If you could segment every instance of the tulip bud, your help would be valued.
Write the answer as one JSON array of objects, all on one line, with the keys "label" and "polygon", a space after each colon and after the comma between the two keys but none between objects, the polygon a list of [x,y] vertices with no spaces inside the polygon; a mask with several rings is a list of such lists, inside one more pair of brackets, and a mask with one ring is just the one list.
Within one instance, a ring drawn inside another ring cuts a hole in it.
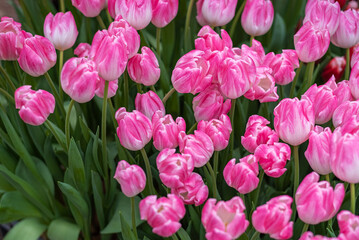
[{"label": "tulip bud", "polygon": [[198,131],[194,131],[194,134],[187,135],[184,131],[180,132],[178,137],[179,145],[180,152],[186,154],[191,155],[192,158],[194,162],[194,166],[198,168],[204,166],[209,160],[212,156],[214,151],[213,143],[210,137],[206,134],[202,132],[197,130]]},{"label": "tulip bud", "polygon": [[305,223],[314,225],[328,220],[335,216],[339,209],[343,201],[345,193],[344,186],[341,182],[337,184],[334,191],[329,182],[325,181],[319,182],[319,176],[316,172],[312,172],[306,176],[300,184],[296,192],[295,197],[299,218]]},{"label": "tulip bud", "polygon": [[84,103],[90,101],[94,97],[98,82],[100,81],[96,67],[95,63],[93,61],[86,58],[74,58],[76,57],[70,59],[65,63],[61,72],[61,85],[65,93],[69,95],[75,101],[80,103]]},{"label": "tulip bud", "polygon": [[126,109],[123,107],[116,111],[115,117],[119,125],[117,129],[117,134],[119,138],[121,145],[130,150],[135,151],[142,149],[152,138],[152,125],[150,120],[144,115],[140,112],[135,110],[132,112],[126,112]]},{"label": "tulip bud", "polygon": [[349,84],[352,95],[356,99],[358,100],[359,98],[359,63],[356,63],[351,71],[349,80]]},{"label": "tulip bud", "polygon": [[293,200],[290,196],[286,195],[282,195],[271,199],[265,204],[260,206],[253,212],[252,217],[252,223],[254,227],[258,232],[266,234],[270,234],[270,237],[274,239],[290,239],[293,234],[293,222],[290,221],[292,213],[291,206]]},{"label": "tulip bud", "polygon": [[195,118],[197,122],[202,120],[207,121],[214,119],[218,119],[223,114],[227,114],[231,107],[231,100],[229,99],[225,100],[214,84],[202,92],[197,95],[197,96],[193,98],[193,109]]},{"label": "tulip bud", "polygon": [[23,48],[19,56],[18,61],[21,68],[23,70],[31,76],[36,77],[43,75],[56,64],[57,57],[55,48],[52,44],[47,38],[37,35],[34,37],[25,38]]},{"label": "tulip bud", "polygon": [[198,50],[193,50],[188,53],[182,56],[178,61],[172,73],[171,79],[173,86],[177,92],[184,93],[190,93],[195,94],[204,90],[211,84],[212,76],[208,74],[209,68],[210,66],[208,61],[204,59],[205,52]]},{"label": "tulip bud", "polygon": [[[107,98],[112,98],[116,94],[118,87],[118,79],[116,79],[116,80],[108,82],[108,89]],[[104,91],[106,79],[105,81],[104,79],[99,77],[99,80],[96,88],[95,93],[98,97],[103,98],[104,96]]]},{"label": "tulip bud", "polygon": [[168,148],[161,151],[156,160],[157,166],[159,173],[160,178],[164,185],[170,188],[176,188],[184,186],[183,182],[191,173],[194,169],[194,163],[190,155],[186,154],[177,154],[175,149],[168,149]]},{"label": "tulip bud", "polygon": [[159,66],[158,61],[155,55],[150,49],[146,47],[141,48],[142,54],[137,54],[128,61],[128,67],[127,67],[130,78],[135,82],[147,86],[155,85],[158,80],[159,80],[160,76],[160,70]]},{"label": "tulip bud", "polygon": [[106,0],[71,0],[73,6],[75,7],[82,13],[87,17],[95,17],[99,15],[103,8],[104,9],[106,5]]},{"label": "tulip bud", "polygon": [[86,57],[88,58],[90,54],[91,49],[91,45],[87,43],[80,43],[76,48],[73,53],[79,57]]},{"label": "tulip bud", "polygon": [[304,154],[308,162],[313,170],[318,173],[322,175],[326,175],[332,172],[330,166],[330,145],[332,133],[329,127],[324,129],[320,126],[315,126],[310,134],[308,147]]},{"label": "tulip bud", "polygon": [[248,35],[253,36],[259,36],[263,35],[268,32],[272,25],[274,16],[274,11],[272,3],[270,0],[247,0],[241,18],[241,23],[244,30]]},{"label": "tulip bud", "polygon": [[242,194],[246,194],[251,192],[257,188],[259,182],[258,173],[259,173],[258,166],[258,162],[257,158],[253,155],[249,155],[239,160],[241,161],[237,165],[235,159],[230,160],[225,167],[223,173],[224,178],[227,184],[231,187],[235,188],[238,192]]},{"label": "tulip bud", "polygon": [[294,41],[295,49],[297,52],[299,59],[303,62],[307,63],[316,61],[323,57],[327,51],[330,44],[330,35],[328,30],[324,28],[320,28],[314,25],[309,21],[304,24],[294,36]]},{"label": "tulip bud", "polygon": [[178,10],[178,0],[152,0],[152,16],[151,23],[157,27],[158,28],[162,28],[166,26],[174,19],[177,14]]},{"label": "tulip bud", "polygon": [[125,160],[123,160],[119,162],[118,163],[114,177],[118,182],[121,186],[121,189],[124,194],[128,197],[133,197],[137,195],[144,190],[146,183],[146,176],[142,168],[137,165],[132,165],[128,164]]},{"label": "tulip bud", "polygon": [[16,60],[19,56],[23,43],[24,39],[26,38],[28,34],[23,31],[21,31],[21,24],[17,22],[16,22],[11,18],[6,17],[2,17],[1,19],[0,26],[0,60]]},{"label": "tulip bud", "polygon": [[331,40],[334,45],[343,48],[349,48],[355,45],[359,42],[359,14],[356,10],[352,9],[350,9],[340,13],[339,24],[338,28],[332,37]]},{"label": "tulip bud", "polygon": [[58,50],[63,51],[71,48],[74,44],[78,35],[78,31],[76,26],[75,19],[70,11],[65,13],[59,12],[54,16],[50,12],[45,19],[44,26],[44,33],[45,37],[49,39]]},{"label": "tulip bud", "polygon": [[182,199],[185,204],[195,204],[195,206],[198,206],[202,204],[207,200],[209,191],[208,192],[208,188],[204,183],[202,177],[198,174],[194,172],[192,172],[183,182],[184,185],[182,187],[174,188],[171,189],[171,193],[176,195],[180,198]]},{"label": "tulip bud", "polygon": [[152,120],[152,117],[156,111],[161,111],[164,115],[165,113],[165,109],[164,105],[161,100],[155,92],[151,91],[148,92],[144,94],[137,93],[135,100],[135,106],[136,110],[142,113],[147,117]]},{"label": "tulip bud", "polygon": [[197,20],[201,26],[208,25],[213,27],[218,26],[223,26],[230,22],[234,17],[237,4],[238,0],[221,1],[219,0],[199,0],[196,5],[197,7]]},{"label": "tulip bud", "polygon": [[206,239],[210,240],[223,239],[236,239],[243,234],[248,227],[249,223],[246,219],[244,214],[245,206],[241,198],[237,196],[228,201],[218,201],[216,204],[216,199],[210,198],[203,207],[201,220],[204,227],[206,231]]},{"label": "tulip bud", "polygon": [[19,112],[20,117],[25,123],[36,126],[43,124],[51,113],[53,113],[55,108],[55,101],[54,96],[50,93],[44,90],[36,90],[38,91],[31,90],[31,85],[25,85],[20,87],[15,91],[14,95],[15,101],[15,105],[16,109],[20,109]]},{"label": "tulip bud", "polygon": [[337,107],[333,114],[332,121],[335,128],[339,127],[346,123],[353,116],[359,115],[359,101],[348,101],[338,106],[340,107]]},{"label": "tulip bud", "polygon": [[266,174],[271,177],[277,178],[281,176],[287,169],[285,168],[286,162],[290,160],[291,152],[290,148],[287,144],[283,143],[276,143],[276,142],[271,145],[262,144],[257,147],[254,154],[257,158],[259,163],[263,169]]},{"label": "tulip bud", "polygon": [[250,116],[246,125],[246,130],[244,136],[241,137],[241,143],[246,150],[251,153],[254,153],[257,147],[262,144],[272,145],[274,143],[279,141],[279,138],[277,133],[269,127],[267,126],[270,122],[266,119],[258,115],[254,115]]},{"label": "tulip bud", "polygon": [[178,197],[173,194],[168,194],[167,197],[162,197],[158,199],[156,195],[151,195],[145,198],[141,201],[139,205],[140,215],[142,220],[147,220],[147,222],[153,229],[153,233],[163,237],[168,237],[172,235],[178,231],[181,227],[181,223],[179,221],[184,217],[186,212],[183,201]]},{"label": "tulip bud", "polygon": [[282,100],[276,107],[274,110],[274,127],[280,138],[285,142],[293,146],[297,146],[301,144],[306,141],[309,137],[310,132],[314,127],[315,119],[314,114],[313,107],[311,102],[305,99],[299,100],[297,98],[291,99],[286,98]]},{"label": "tulip bud", "polygon": [[359,238],[359,216],[357,216],[350,212],[346,210],[342,210],[337,216],[339,228],[340,230],[340,234],[348,240],[350,239],[354,240],[358,240]]},{"label": "tulip bud", "polygon": [[346,64],[346,60],[345,57],[334,57],[324,68],[322,73],[321,76],[326,83],[334,74],[336,80],[337,79],[340,80],[344,73]]}]

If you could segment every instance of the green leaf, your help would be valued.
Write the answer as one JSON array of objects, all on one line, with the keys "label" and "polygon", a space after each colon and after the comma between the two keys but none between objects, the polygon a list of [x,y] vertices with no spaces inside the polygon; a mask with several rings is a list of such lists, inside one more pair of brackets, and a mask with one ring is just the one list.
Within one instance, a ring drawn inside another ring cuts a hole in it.
[{"label": "green leaf", "polygon": [[72,203],[81,214],[82,216],[80,217],[84,218],[87,218],[89,214],[88,206],[86,202],[79,192],[73,187],[70,185],[62,182],[58,182],[58,185],[60,189],[66,197],[68,201],[68,202]]},{"label": "green leaf", "polygon": [[94,171],[91,171],[92,187],[93,195],[95,206],[96,211],[100,226],[101,230],[104,227],[105,223],[105,219],[103,207],[103,195],[102,182],[100,177],[98,173]]},{"label": "green leaf", "polygon": [[80,153],[73,138],[72,138],[70,142],[68,154],[69,160],[69,169],[72,173],[76,185],[78,190],[81,192],[86,192],[87,186],[86,188],[86,184],[85,171],[83,161]]},{"label": "green leaf", "polygon": [[120,217],[122,232],[122,234],[123,238],[127,240],[127,239],[130,240],[136,240],[136,239],[133,232],[132,232],[130,227],[124,218],[121,212],[119,213]]},{"label": "green leaf", "polygon": [[50,224],[48,228],[47,235],[48,236],[50,240],[77,240],[79,236],[80,231],[80,227],[74,224],[63,219],[54,219]]},{"label": "green leaf", "polygon": [[4,239],[5,240],[18,240],[22,239],[31,240],[37,240],[46,229],[46,225],[42,223],[39,219],[33,218],[29,218],[23,220],[15,225],[7,234]]},{"label": "green leaf", "polygon": [[58,137],[59,138],[58,141],[59,141],[61,146],[63,146],[64,150],[68,149],[64,146],[66,146],[66,137],[64,133],[61,129],[56,126],[58,125],[53,124],[51,121],[47,120],[46,123],[47,124],[52,128]]},{"label": "green leaf", "polygon": [[86,142],[89,142],[90,138],[90,130],[87,126],[85,122],[81,116],[79,116],[79,120],[80,126],[82,133],[83,136]]},{"label": "green leaf", "polygon": [[191,240],[191,239],[187,232],[181,227],[177,232],[177,233],[181,240]]},{"label": "green leaf", "polygon": [[272,38],[271,42],[269,46],[269,49],[274,50],[281,50],[283,47],[286,36],[286,25],[282,17],[279,13],[276,13],[275,16],[272,31]]},{"label": "green leaf", "polygon": [[249,238],[247,234],[245,233],[244,233],[237,239],[240,240],[249,240]]}]

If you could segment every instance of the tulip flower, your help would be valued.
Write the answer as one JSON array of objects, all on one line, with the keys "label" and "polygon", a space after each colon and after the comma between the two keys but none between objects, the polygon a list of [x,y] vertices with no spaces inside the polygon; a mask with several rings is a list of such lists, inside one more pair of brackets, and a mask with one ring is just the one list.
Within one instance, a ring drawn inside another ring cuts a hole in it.
[{"label": "tulip flower", "polygon": [[79,57],[89,57],[91,49],[91,45],[87,43],[80,43],[76,48],[73,53]]},{"label": "tulip flower", "polygon": [[71,0],[73,6],[75,7],[83,14],[87,17],[95,17],[99,15],[103,8],[104,9],[106,5],[106,0]]},{"label": "tulip flower", "polygon": [[351,62],[351,68],[354,68],[354,66],[358,61],[359,63],[359,44],[358,44],[352,48],[350,49],[352,50],[351,55],[351,59],[350,64]]},{"label": "tulip flower", "polygon": [[205,51],[209,50],[212,51],[221,51],[225,50],[225,48],[231,49],[233,45],[232,41],[228,33],[223,29],[221,31],[221,37],[210,27],[207,25],[201,28],[197,35],[199,38],[195,39],[195,49]]},{"label": "tulip flower", "polygon": [[350,9],[340,13],[339,24],[339,25],[336,31],[332,37],[331,40],[334,45],[343,48],[349,48],[355,45],[359,42],[359,14],[356,10],[352,9]]},{"label": "tulip flower", "polygon": [[156,195],[151,195],[141,200],[139,207],[141,219],[143,220],[147,220],[147,222],[153,229],[153,233],[163,237],[168,237],[172,235],[178,231],[181,227],[181,223],[179,222],[184,216],[186,211],[184,205],[183,201],[178,197],[172,194],[168,194],[167,197],[162,197],[158,199]]},{"label": "tulip flower", "polygon": [[359,63],[356,63],[353,68],[350,74],[349,82],[349,86],[352,94],[353,97],[358,100],[359,98]]},{"label": "tulip flower", "polygon": [[348,80],[343,80],[333,87],[334,84],[333,83],[334,82],[335,84],[335,80],[330,82],[332,82],[332,83],[331,83],[325,84],[332,87],[330,88],[334,89],[333,92],[333,93],[337,98],[337,106],[339,106],[349,101],[353,101],[354,99],[351,93],[351,91]]},{"label": "tulip flower", "polygon": [[136,110],[142,113],[147,117],[152,120],[152,117],[156,111],[161,111],[164,115],[165,113],[165,109],[164,105],[161,100],[155,92],[151,91],[148,92],[143,94],[137,93],[135,100],[135,106]]},{"label": "tulip flower", "polygon": [[203,26],[205,25],[209,25],[213,27],[218,26],[223,26],[230,22],[234,17],[237,4],[238,0],[221,1],[217,0],[198,0],[196,5],[197,7],[197,20],[199,24]]},{"label": "tulip flower", "polygon": [[154,25],[158,28],[162,28],[166,26],[174,19],[177,14],[178,10],[178,0],[152,0],[152,16],[151,23]]},{"label": "tulip flower", "polygon": [[334,74],[336,80],[337,79],[340,80],[344,73],[346,64],[346,60],[345,57],[334,57],[324,68],[322,73],[321,76],[326,83]]},{"label": "tulip flower", "polygon": [[309,232],[305,232],[299,239],[300,240],[346,240],[348,239],[339,238],[341,237],[337,238],[331,238],[319,235],[315,235],[315,237],[313,233],[308,231]]},{"label": "tulip flower", "polygon": [[345,210],[343,210],[337,215],[338,223],[340,231],[340,236],[345,237],[345,239],[349,240],[358,240],[359,238],[359,216],[357,216],[350,212]]},{"label": "tulip flower", "polygon": [[359,115],[359,101],[348,101],[338,106],[340,107],[337,107],[333,114],[332,120],[334,127],[338,127],[341,126],[349,120],[350,120],[352,116]]},{"label": "tulip flower", "polygon": [[124,194],[128,197],[133,197],[137,195],[144,190],[146,183],[146,176],[142,168],[137,165],[131,165],[124,160],[123,160],[119,162],[118,163],[114,177],[118,182],[121,186],[121,189]]},{"label": "tulip flower", "polygon": [[[118,81],[116,78],[116,80],[108,82],[108,89],[107,98],[112,98],[116,94],[118,87]],[[100,77],[95,91],[96,96],[103,98],[104,97],[104,93],[105,85],[106,80],[105,80]]]},{"label": "tulip flower", "polygon": [[265,51],[261,43],[261,42],[258,41],[254,39],[253,38],[251,47],[247,46],[246,44],[242,44],[241,48],[237,54],[238,55],[243,57],[246,56],[252,59],[256,67],[259,68],[267,65],[269,63],[263,62],[265,61],[267,57],[265,53]]},{"label": "tulip flower", "polygon": [[343,184],[339,183],[336,185],[334,190],[327,181],[323,181],[319,182],[319,176],[316,172],[312,172],[306,176],[300,184],[296,192],[295,197],[299,218],[305,223],[314,225],[328,220],[335,216],[339,209],[343,201],[345,193]]},{"label": "tulip flower", "polygon": [[54,96],[50,93],[44,90],[38,90],[36,91],[32,90],[30,85],[25,85],[20,87],[15,91],[14,95],[15,101],[15,105],[16,109],[20,109],[19,112],[20,117],[25,123],[36,126],[43,124],[51,113],[53,113],[55,108],[55,100]]}]

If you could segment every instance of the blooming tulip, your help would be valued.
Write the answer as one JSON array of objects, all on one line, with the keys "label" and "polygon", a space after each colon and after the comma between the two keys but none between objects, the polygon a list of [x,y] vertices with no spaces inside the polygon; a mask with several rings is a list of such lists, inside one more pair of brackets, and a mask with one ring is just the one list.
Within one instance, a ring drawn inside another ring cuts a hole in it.
[{"label": "blooming tulip", "polygon": [[249,223],[245,218],[244,209],[245,211],[245,205],[240,197],[237,196],[228,201],[220,201],[216,203],[216,199],[209,199],[203,207],[201,220],[204,227],[206,231],[206,238],[209,240],[218,240],[216,239],[227,240],[236,239],[245,232],[246,228],[248,227]]},{"label": "blooming tulip", "polygon": [[151,195],[145,198],[141,201],[139,205],[140,215],[142,220],[147,220],[148,224],[153,228],[153,232],[158,235],[164,237],[168,237],[172,235],[178,231],[181,227],[181,223],[179,222],[184,216],[186,211],[182,200],[178,197],[172,194],[168,194],[167,197],[162,197],[158,199],[156,195]]},{"label": "blooming tulip", "polygon": [[337,107],[333,114],[332,121],[335,128],[336,126],[336,128],[342,125],[349,120],[353,116],[359,115],[359,101],[348,101],[338,106],[340,107]]},{"label": "blooming tulip", "polygon": [[235,14],[236,7],[238,0],[221,1],[217,0],[199,0],[196,5],[197,7],[197,20],[201,26],[208,25],[213,27],[218,26],[223,26],[230,22],[233,18]]},{"label": "blooming tulip", "polygon": [[359,63],[356,63],[353,68],[350,74],[349,83],[349,84],[351,91],[353,97],[358,100],[359,98]]},{"label": "blooming tulip", "polygon": [[221,37],[210,27],[207,25],[201,28],[197,35],[198,37],[200,37],[195,40],[195,49],[205,51],[209,50],[212,51],[222,51],[226,48],[231,49],[233,45],[232,41],[228,33],[223,29],[221,31]]},{"label": "blooming tulip", "polygon": [[353,101],[354,99],[351,93],[351,91],[348,80],[344,80],[340,82],[339,82],[333,92],[334,94],[337,98],[337,106],[339,106],[343,103],[347,102],[348,101]]},{"label": "blooming tulip", "polygon": [[91,45],[87,43],[80,43],[76,48],[73,53],[79,57],[89,57],[91,49]]},{"label": "blooming tulip", "polygon": [[254,227],[257,231],[261,233],[270,234],[270,237],[274,239],[288,239],[292,237],[293,233],[293,222],[290,222],[292,211],[291,206],[293,199],[289,196],[283,195],[271,199],[265,204],[260,206],[253,212],[252,217],[252,223]]},{"label": "blooming tulip", "polygon": [[178,0],[152,0],[152,18],[151,20],[152,24],[159,28],[162,28],[166,26],[174,19],[177,14],[178,10]]},{"label": "blooming tulip", "polygon": [[[112,98],[116,94],[118,87],[118,81],[116,78],[116,80],[108,82],[108,89],[107,98]],[[96,88],[95,93],[98,97],[103,98],[104,96],[104,92],[105,84],[106,80],[99,78],[99,80]]]},{"label": "blooming tulip", "polygon": [[142,113],[147,117],[152,120],[152,117],[156,111],[161,111],[164,115],[165,113],[165,109],[164,105],[161,100],[155,92],[151,91],[148,92],[143,94],[137,93],[135,100],[135,106],[136,110]]},{"label": "blooming tulip", "polygon": [[345,57],[334,57],[324,68],[322,73],[321,76],[326,83],[332,76],[333,75],[336,77],[334,78],[340,80],[344,73],[346,64],[346,60]]},{"label": "blooming tulip", "polygon": [[106,4],[106,0],[71,0],[73,6],[75,7],[82,13],[87,17],[95,17],[99,15],[102,10],[103,9],[104,9]]},{"label": "blooming tulip", "polygon": [[25,85],[20,87],[15,91],[14,95],[15,101],[15,105],[16,109],[20,109],[19,112],[20,117],[25,123],[36,126],[44,123],[50,114],[54,112],[55,106],[55,101],[54,96],[50,93],[44,90],[36,90],[38,91],[31,90],[31,85]]},{"label": "blooming tulip", "polygon": [[274,11],[272,3],[270,0],[247,0],[246,4],[243,11],[241,18],[241,23],[244,30],[248,35],[255,36],[259,36],[263,35],[268,32],[272,25],[274,16]]},{"label": "blooming tulip", "polygon": [[0,60],[16,60],[19,56],[22,46],[24,40],[27,36],[29,34],[27,34],[23,31],[21,31],[21,24],[17,22],[16,22],[11,18],[6,17],[2,17],[1,19],[0,26]]},{"label": "blooming tulip", "polygon": [[359,44],[358,44],[352,48],[350,48],[354,50],[353,51],[351,55],[351,59],[350,64],[351,62],[351,68],[354,68],[354,66],[358,61],[359,63]]},{"label": "blooming tulip", "polygon": [[343,210],[337,215],[338,223],[340,231],[340,235],[341,235],[347,239],[354,240],[358,240],[359,238],[359,216],[357,216],[350,212],[345,210]]},{"label": "blooming tulip", "polygon": [[257,68],[261,67],[266,66],[266,63],[263,61],[267,60],[267,56],[265,55],[265,51],[261,43],[261,42],[258,41],[254,39],[253,38],[251,47],[247,46],[246,44],[242,44],[241,48],[239,52],[239,53],[236,54],[243,57],[245,56],[250,57],[253,61],[255,65]]},{"label": "blooming tulip", "polygon": [[140,112],[135,110],[132,112],[126,112],[126,109],[123,107],[116,111],[115,117],[119,125],[117,129],[117,134],[119,138],[121,145],[130,150],[135,151],[142,149],[152,138],[152,125],[150,120],[144,115]]},{"label": "blooming tulip", "polygon": [[137,165],[131,165],[124,160],[123,160],[119,162],[118,163],[114,177],[118,182],[121,186],[121,189],[124,194],[128,197],[133,197],[137,195],[144,190],[146,183],[146,176],[142,168]]},{"label": "blooming tulip", "polygon": [[345,240],[347,239],[339,238],[330,238],[323,236],[319,235],[315,235],[315,237],[313,233],[308,231],[309,232],[305,232],[299,239],[300,240]]},{"label": "blooming tulip", "polygon": [[227,184],[231,187],[235,188],[238,192],[242,194],[246,194],[252,191],[257,188],[259,182],[258,173],[259,173],[258,166],[258,162],[257,158],[253,155],[249,155],[239,160],[241,161],[237,165],[235,159],[230,160],[225,167],[223,173],[224,178]]},{"label": "blooming tulip", "polygon": [[359,14],[356,10],[352,9],[350,9],[340,13],[339,24],[338,28],[332,37],[331,40],[334,45],[343,48],[349,48],[355,45],[359,42]]},{"label": "blooming tulip", "polygon": [[338,211],[343,201],[345,193],[344,186],[341,182],[337,184],[334,191],[329,182],[325,181],[319,182],[319,176],[316,172],[312,172],[306,176],[300,184],[295,195],[296,204],[299,217],[304,223],[311,224],[315,225],[321,222],[327,221],[333,217]]}]

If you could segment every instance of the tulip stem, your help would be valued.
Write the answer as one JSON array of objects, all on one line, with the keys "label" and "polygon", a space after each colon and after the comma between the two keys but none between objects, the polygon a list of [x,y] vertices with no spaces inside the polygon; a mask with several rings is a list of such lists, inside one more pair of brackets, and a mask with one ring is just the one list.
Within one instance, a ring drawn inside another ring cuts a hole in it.
[{"label": "tulip stem", "polygon": [[172,239],[174,240],[178,240],[178,239],[175,233],[172,235]]},{"label": "tulip stem", "polygon": [[65,12],[65,5],[64,0],[60,0],[60,10],[61,12]]},{"label": "tulip stem", "polygon": [[15,101],[13,97],[5,90],[1,88],[0,89],[0,93],[7,97],[12,103],[15,103]]},{"label": "tulip stem", "polygon": [[303,62],[300,62],[300,65],[296,72],[295,78],[294,79],[291,85],[290,93],[289,98],[293,98],[294,97],[294,93],[297,82],[298,79],[303,65]]},{"label": "tulip stem", "polygon": [[142,155],[143,156],[146,168],[147,178],[149,189],[151,195],[156,195],[156,193],[153,184],[153,179],[151,169],[150,163],[148,157],[144,148],[143,148],[140,150]]},{"label": "tulip stem", "polygon": [[107,108],[107,100],[109,84],[109,81],[105,81],[104,95],[103,97],[102,116],[102,125],[101,129],[102,147],[103,165],[103,169],[105,178],[105,183],[107,184],[108,177],[107,164],[107,156],[106,131],[106,126]]},{"label": "tulip stem", "polygon": [[59,94],[62,100],[63,98],[63,92],[61,84],[61,74],[63,66],[63,63],[64,51],[61,51],[60,49],[59,54]]},{"label": "tulip stem", "polygon": [[355,191],[355,184],[353,183],[350,184],[351,200],[351,210],[354,215],[355,213],[356,205],[355,200],[356,202]]},{"label": "tulip stem", "polygon": [[100,15],[99,15],[97,16],[96,17],[96,18],[99,24],[102,29],[106,29],[106,26],[103,21]]},{"label": "tulip stem", "polygon": [[261,170],[259,174],[259,183],[256,190],[254,202],[254,206],[257,206],[260,192],[261,187],[263,180],[264,174],[264,170]]},{"label": "tulip stem", "polygon": [[310,224],[305,223],[302,229],[302,231],[301,235],[302,235],[306,232],[308,231],[309,225]]},{"label": "tulip stem", "polygon": [[215,173],[209,161],[206,164],[207,167],[209,171],[212,178],[213,193],[213,197],[216,198],[217,189],[216,182],[216,178]]},{"label": "tulip stem", "polygon": [[55,86],[49,74],[48,73],[47,71],[45,74],[44,74],[47,81],[50,87],[51,88],[57,103],[60,108],[61,113],[64,117],[66,114],[64,107],[63,102],[58,93],[58,91],[57,91]]},{"label": "tulip stem", "polygon": [[155,94],[156,92],[156,90],[153,84],[152,86],[151,84],[150,88]]},{"label": "tulip stem", "polygon": [[68,109],[66,116],[65,125],[65,133],[66,137],[67,149],[68,150],[70,142],[70,124],[69,122],[71,111],[73,107],[75,101],[72,99],[71,99]]},{"label": "tulip stem", "polygon": [[246,3],[246,0],[244,0],[241,5],[235,16],[235,17],[231,26],[230,33],[231,38],[233,38],[234,32],[236,28],[238,22],[243,10]]},{"label": "tulip stem", "polygon": [[218,170],[218,163],[219,153],[220,152],[216,151],[214,153],[214,173],[215,179],[214,179],[216,183],[216,181]]},{"label": "tulip stem", "polygon": [[167,103],[166,102],[173,93],[176,92],[175,88],[172,88],[164,97],[162,100],[163,104]]},{"label": "tulip stem", "polygon": [[194,0],[190,0],[189,6],[188,6],[186,18],[185,25],[184,40],[186,44],[187,41],[190,42],[188,39],[190,20],[193,6],[194,2]]},{"label": "tulip stem", "polygon": [[138,240],[137,228],[136,225],[135,210],[135,197],[131,197],[131,201],[132,217],[132,226],[133,232],[135,236],[136,240]]},{"label": "tulip stem", "polygon": [[196,128],[198,123],[197,122],[188,130],[187,135],[193,133]]},{"label": "tulip stem", "polygon": [[325,177],[326,181],[329,182],[330,185],[330,178],[329,174],[326,174]]},{"label": "tulip stem", "polygon": [[313,74],[315,62],[310,62],[309,64],[308,62],[307,69],[307,84],[304,91],[306,91],[313,83]]},{"label": "tulip stem", "polygon": [[259,239],[260,235],[260,232],[257,231],[252,235],[251,240],[254,240]]},{"label": "tulip stem", "polygon": [[136,84],[137,88],[137,92],[141,94],[143,93],[141,84],[138,83]]},{"label": "tulip stem", "polygon": [[6,81],[7,81],[10,86],[14,92],[16,89],[16,88],[14,84],[11,80],[8,74],[4,68],[3,68],[1,64],[0,65],[0,70],[4,76]]},{"label": "tulip stem", "polygon": [[108,9],[106,9],[106,15],[108,20],[110,24],[114,21],[113,20],[110,14]]},{"label": "tulip stem", "polygon": [[[294,183],[293,198],[295,201],[295,197],[297,189],[299,185],[299,146],[293,146],[294,164]],[[296,207],[297,206],[293,205],[293,210],[292,208],[293,215],[292,215],[295,220],[296,212]]]},{"label": "tulip stem", "polygon": [[127,110],[128,106],[129,90],[128,76],[126,70],[124,73],[124,105],[126,108]]},{"label": "tulip stem", "polygon": [[254,36],[250,36],[250,46],[252,46],[253,41],[255,37]]},{"label": "tulip stem", "polygon": [[346,51],[346,62],[345,75],[344,80],[349,80],[350,66],[350,48],[347,48]]},{"label": "tulip stem", "polygon": [[161,32],[161,28],[157,28],[156,33],[156,47],[157,53],[159,57],[161,56],[160,51],[160,44]]},{"label": "tulip stem", "polygon": [[57,142],[61,145],[64,151],[68,150],[67,149],[67,148],[64,144],[60,139],[60,138],[53,127],[52,128],[52,123],[47,119],[45,122],[45,126],[48,128],[55,138]]}]

